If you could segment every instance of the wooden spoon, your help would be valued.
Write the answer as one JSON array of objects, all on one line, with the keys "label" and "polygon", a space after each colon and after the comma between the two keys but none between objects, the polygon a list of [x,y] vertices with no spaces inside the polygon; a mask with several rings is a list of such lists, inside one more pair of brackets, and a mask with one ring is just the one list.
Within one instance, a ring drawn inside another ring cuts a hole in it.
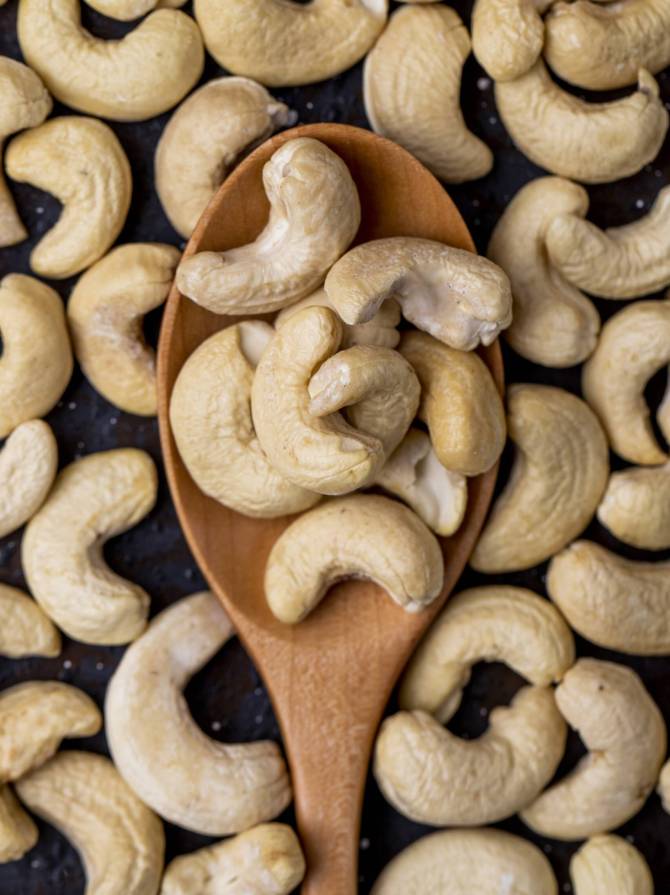
[{"label": "wooden spoon", "polygon": [[[259,520],[244,517],[205,496],[192,481],[177,452],[168,421],[169,396],[179,370],[192,351],[211,334],[241,319],[214,315],[181,296],[173,286],[163,318],[158,355],[159,416],[162,447],[171,491],[189,545],[210,586],[222,601],[269,690],[287,751],[295,796],[297,822],[309,869],[301,891],[307,895],[355,895],[362,800],[374,735],[394,685],[414,647],[443,604],[467,562],[490,503],[497,469],[470,481],[468,512],[456,536],[443,540],[445,579],[442,596],[427,610],[415,615],[405,613],[378,586],[366,581],[347,581],[335,586],[309,618],[293,628],[279,623],[268,610],[263,587],[264,566],[272,544],[291,519]],[[362,204],[362,222],[356,241],[399,235],[429,238],[474,251],[474,246],[462,218],[437,180],[404,149],[366,130],[335,124],[318,124],[285,130],[255,150],[226,180],[203,215],[185,251],[185,256],[204,250],[223,250],[253,241],[267,221],[268,205],[261,182],[262,166],[283,143],[300,135],[320,139],[345,160],[357,185]],[[481,352],[502,391],[503,369],[498,344]]]}]

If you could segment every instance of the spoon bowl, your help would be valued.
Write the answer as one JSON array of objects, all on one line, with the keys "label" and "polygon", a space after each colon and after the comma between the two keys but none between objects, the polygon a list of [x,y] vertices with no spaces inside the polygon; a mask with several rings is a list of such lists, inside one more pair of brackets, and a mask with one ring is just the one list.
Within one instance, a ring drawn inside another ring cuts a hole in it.
[{"label": "spoon bowl", "polygon": [[[158,387],[161,442],[170,489],[186,539],[211,588],[221,600],[267,686],[281,729],[293,781],[297,822],[307,862],[303,895],[356,895],[361,805],[374,736],[395,682],[416,645],[454,587],[472,551],[492,497],[497,468],[469,481],[469,501],[465,520],[456,535],[441,540],[445,563],[444,587],[438,600],[419,614],[407,614],[370,581],[352,580],[339,583],[305,621],[293,627],[282,624],[270,612],[263,592],[265,562],[272,545],[293,517],[265,520],[246,518],[201,493],[180,459],[168,422],[169,397],[180,368],[197,346],[215,332],[242,319],[212,314],[184,297],[173,286],[164,314],[158,353]],[[359,190],[363,218],[356,242],[397,235],[424,237],[474,251],[472,240],[459,213],[438,181],[403,148],[368,131],[335,123],[301,126],[279,134],[260,146],[233,171],[211,201],[186,247],[185,256],[208,250],[224,250],[253,241],[267,221],[269,207],[261,181],[262,166],[285,141],[306,135],[322,141],[345,161]],[[503,370],[500,349],[496,343],[480,352],[502,392]]]}]

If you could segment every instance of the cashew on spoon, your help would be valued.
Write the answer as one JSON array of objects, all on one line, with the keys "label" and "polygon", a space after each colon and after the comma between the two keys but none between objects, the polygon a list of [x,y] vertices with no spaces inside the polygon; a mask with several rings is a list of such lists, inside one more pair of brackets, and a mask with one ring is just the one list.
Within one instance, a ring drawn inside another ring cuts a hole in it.
[{"label": "cashew on spoon", "polygon": [[54,657],[60,655],[61,645],[60,634],[48,617],[34,600],[20,590],[5,584],[0,584],[0,655],[15,659],[30,656]]},{"label": "cashew on spoon", "polygon": [[58,452],[56,440],[49,425],[41,420],[32,420],[21,424],[13,431],[0,451],[0,492],[2,496],[0,507],[0,538],[5,536],[20,527],[32,517],[42,504],[50,489],[56,474],[58,462]]},{"label": "cashew on spoon", "polygon": [[615,835],[600,835],[591,838],[574,854],[570,862],[570,874],[575,895],[654,895],[654,885],[649,866],[640,852],[627,840]]},{"label": "cashew on spoon", "polygon": [[625,543],[641,549],[652,550],[670,549],[670,461],[661,466],[628,468],[611,474],[608,485],[597,512],[598,520],[616,537]]},{"label": "cashew on spoon", "polygon": [[24,811],[10,787],[6,786],[0,786],[0,864],[17,860],[33,848],[37,843],[39,834],[36,826],[30,816]]},{"label": "cashew on spoon", "polygon": [[544,41],[544,24],[542,16],[553,0],[476,0],[472,15],[472,40],[474,55],[490,77],[496,81],[510,81],[522,76],[534,65],[542,52]]},{"label": "cashew on spoon", "polygon": [[291,800],[291,789],[284,761],[276,744],[270,741],[231,745],[216,742],[205,735],[191,718],[182,692],[189,679],[233,636],[233,627],[213,594],[204,591],[179,601],[158,615],[143,635],[126,652],[109,685],[105,707],[106,732],[114,762],[127,784],[158,814],[181,827],[204,834],[221,836],[241,831],[281,813]]},{"label": "cashew on spoon", "polygon": [[288,141],[277,150],[263,168],[263,183],[270,206],[269,222],[253,243],[221,252],[200,252],[183,260],[178,269],[176,281],[181,293],[211,311],[236,315],[257,314],[278,310],[304,297],[321,285],[328,270],[350,244],[360,225],[360,203],[356,187],[347,167],[340,157],[322,143],[311,138],[299,138]]}]

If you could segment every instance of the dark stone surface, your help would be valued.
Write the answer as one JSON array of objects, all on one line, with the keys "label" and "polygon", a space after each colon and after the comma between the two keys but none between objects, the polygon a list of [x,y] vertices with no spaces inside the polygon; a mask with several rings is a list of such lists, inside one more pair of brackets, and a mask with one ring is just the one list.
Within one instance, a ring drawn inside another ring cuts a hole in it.
[{"label": "dark stone surface", "polygon": [[[472,58],[464,72],[463,104],[469,125],[494,149],[497,164],[487,178],[449,189],[470,228],[480,252],[485,250],[491,230],[508,201],[524,183],[542,173],[514,149],[498,118],[489,81]],[[236,641],[213,660],[190,684],[186,696],[197,722],[215,739],[238,741],[280,736],[262,681]],[[143,585],[152,596],[152,614],[205,584],[183,541],[163,476],[156,509],[138,527],[111,542],[105,552],[113,568]],[[58,438],[62,466],[87,453],[129,444],[144,448],[161,463],[156,422],[121,413],[94,392],[77,369],[59,405],[47,418]],[[134,177],[133,203],[119,242],[149,240],[181,243],[161,211],[152,183],[153,151],[168,115],[145,122],[112,125],[130,158]],[[53,828],[40,823],[40,844],[21,861],[0,866],[0,895],[82,895],[85,878],[77,854]],[[57,678],[80,686],[102,706],[106,684],[121,656],[123,649],[88,646],[66,640],[59,659],[0,660],[0,689],[25,680]],[[381,868],[403,847],[430,830],[401,818],[384,801],[372,780],[366,794],[361,843],[360,892],[366,894]],[[624,181],[589,188],[591,203],[590,218],[600,225],[620,225],[645,213],[660,188],[670,182],[670,148],[667,142],[656,161],[637,175]],[[367,127],[361,92],[361,65],[323,84],[275,92],[299,113],[299,122],[337,121]],[[520,680],[502,666],[477,667],[460,711],[450,726],[455,732],[473,737],[482,732],[489,709],[510,700]],[[670,890],[670,817],[662,811],[658,797],[652,794],[642,812],[620,831],[641,849],[652,866],[658,893]],[[20,212],[31,238],[15,248],[0,250],[0,276],[10,272],[29,272],[29,250],[58,217],[58,202],[28,186],[12,185]],[[664,713],[670,719],[670,660],[640,659],[609,653],[580,640],[579,653],[621,661],[635,668]],[[552,383],[579,392],[579,370],[553,371],[527,363],[505,347],[508,380]],[[516,819],[499,826],[538,841],[556,870],[562,892],[571,892],[567,864],[577,845],[538,840]],[[0,542],[0,581],[23,587],[19,555],[20,531]],[[20,59],[15,30],[16,0],[0,9],[0,53]],[[167,825],[167,858],[191,850],[211,840]],[[83,9],[85,22],[97,35],[119,37],[130,28]],[[546,565],[528,572],[501,576],[497,580],[523,585],[543,594]],[[586,535],[631,557],[644,558],[648,555],[625,548],[593,522]],[[103,733],[88,740],[67,742],[63,748],[82,748],[103,753],[107,751]],[[571,735],[562,774],[584,750],[576,734]],[[494,580],[466,571],[460,587]],[[622,303],[601,301],[597,304],[604,318],[620,308]],[[664,386],[664,375],[650,385],[650,401],[657,401]],[[659,76],[664,98],[670,107],[670,73]],[[53,283],[66,300],[74,281]],[[221,73],[210,58],[203,81]],[[467,19],[472,2],[465,0],[456,6]],[[154,314],[148,330],[157,330],[158,320]],[[57,105],[57,115],[68,111]],[[649,558],[669,558],[656,553]]]}]

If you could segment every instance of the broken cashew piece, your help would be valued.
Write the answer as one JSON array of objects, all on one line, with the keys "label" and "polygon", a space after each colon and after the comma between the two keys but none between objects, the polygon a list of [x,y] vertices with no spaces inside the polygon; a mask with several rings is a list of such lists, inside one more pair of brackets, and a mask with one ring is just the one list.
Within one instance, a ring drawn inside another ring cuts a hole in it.
[{"label": "broken cashew piece", "polygon": [[21,801],[33,812],[57,828],[71,843],[81,857],[87,880],[87,892],[108,895],[153,895],[158,891],[163,868],[164,834],[161,822],[137,797],[124,782],[109,759],[99,755],[77,751],[60,752],[43,766],[17,782],[16,788]]},{"label": "broken cashew piece", "polygon": [[16,659],[31,656],[57,657],[60,653],[61,647],[60,634],[48,617],[33,599],[20,590],[5,584],[0,584],[0,656]]},{"label": "broken cashew piece", "polygon": [[403,7],[392,15],[388,25],[367,57],[364,72],[364,97],[366,114],[375,132],[395,141],[412,153],[439,178],[450,183],[458,183],[484,177],[493,167],[493,154],[486,144],[467,128],[461,111],[460,96],[462,67],[471,50],[469,35],[457,13],[448,6]]},{"label": "broken cashew piece", "polygon": [[30,519],[43,503],[55,478],[58,462],[58,450],[55,438],[49,425],[41,420],[32,420],[21,424],[11,433],[0,453],[0,492],[3,496],[3,502],[0,508],[0,538],[19,528]]},{"label": "broken cashew piece", "polygon": [[471,566],[479,572],[494,573],[527,569],[549,558],[581,533],[594,515],[606,486],[609,472],[609,462],[607,441],[598,420],[585,402],[568,392],[551,386],[515,383],[508,391],[508,434],[516,446],[516,456],[506,487],[496,500],[470,560]]},{"label": "broken cashew piece", "polygon": [[304,137],[288,141],[275,152],[263,168],[263,183],[270,206],[268,223],[253,243],[221,252],[200,252],[182,261],[177,272],[177,285],[181,293],[211,311],[222,314],[245,315],[276,311],[306,296],[322,284],[327,271],[347,248],[358,230],[360,219],[360,204],[357,189],[347,167],[340,157],[319,141]]},{"label": "broken cashew piece", "polygon": [[536,63],[542,51],[544,42],[544,24],[542,16],[553,0],[476,0],[472,15],[472,42],[474,55],[490,77],[496,81],[510,81],[522,76]]},{"label": "broken cashew piece", "polygon": [[292,114],[286,105],[274,99],[262,86],[247,78],[225,77],[210,81],[190,95],[173,114],[158,142],[155,158],[155,184],[160,201],[168,218],[179,234],[186,238],[190,236],[208,203],[241,153],[247,148],[263,141],[279,128],[289,123]]},{"label": "broken cashew piece", "polygon": [[221,880],[231,880],[225,886],[232,895],[236,892],[258,895],[290,895],[304,878],[305,863],[299,841],[291,828],[282,824],[264,824],[239,834],[233,838],[174,859],[166,868],[160,895],[222,895]]},{"label": "broken cashew piece", "polygon": [[382,496],[359,494],[330,501],[303,514],[280,535],[269,555],[265,573],[265,592],[271,611],[282,623],[293,624],[302,621],[318,604],[332,585],[346,577],[369,578],[384,589],[395,602],[409,612],[418,612],[438,596],[443,584],[443,557],[437,539],[417,516],[404,505]]},{"label": "broken cashew piece", "polygon": [[73,367],[73,360],[62,301],[55,291],[37,279],[19,274],[11,274],[0,280],[0,332],[3,348],[0,357],[0,393],[2,397],[0,408],[0,438],[5,438],[20,424],[46,415],[60,399],[70,379]]},{"label": "broken cashew piece", "polygon": [[31,818],[22,808],[9,786],[0,786],[0,864],[18,860],[37,844],[39,834],[36,826]]},{"label": "broken cashew piece", "polygon": [[490,470],[502,454],[506,438],[506,424],[503,403],[489,369],[476,354],[454,349],[421,332],[410,332],[403,335],[400,348],[402,354],[415,370],[421,384],[421,401],[418,416],[428,427],[433,448],[438,459],[448,470],[467,476],[475,476]]},{"label": "broken cashew piece", "polygon": [[124,151],[112,130],[101,121],[77,116],[61,116],[14,138],[7,149],[5,159],[6,170],[11,179],[28,183],[52,194],[62,203],[63,209],[57,223],[37,244],[30,254],[31,269],[41,276],[62,279],[80,272],[103,256],[115,241],[124,224],[130,203],[132,184],[130,167]]},{"label": "broken cashew piece", "polygon": [[584,217],[588,207],[588,195],[582,187],[566,179],[555,177],[543,177],[534,180],[522,187],[507,206],[495,226],[487,251],[488,257],[506,272],[511,282],[514,309],[512,323],[505,333],[505,338],[515,351],[523,357],[541,365],[560,368],[572,366],[585,360],[594,350],[600,325],[600,317],[592,302],[568,281],[548,262],[546,236],[551,223],[560,215]]},{"label": "broken cashew piece", "polygon": [[517,147],[533,162],[555,174],[586,183],[605,183],[625,178],[639,171],[657,156],[668,129],[668,112],[659,96],[659,87],[648,71],[640,68],[638,91],[624,98],[604,103],[586,102],[562,90],[551,78],[543,62],[539,60],[531,70],[513,81],[495,83],[495,99],[501,119]]},{"label": "broken cashew piece", "polygon": [[149,597],[142,588],[115,574],[105,563],[102,551],[104,542],[134,526],[149,512],[155,503],[157,488],[156,467],[147,453],[133,448],[122,448],[89,455],[72,463],[60,472],[46,502],[28,524],[23,538],[21,555],[25,576],[32,594],[45,611],[69,637],[85,642],[109,645],[124,644],[137,637],[145,627],[149,606]]},{"label": "broken cashew piece", "polygon": [[640,852],[624,838],[612,835],[598,835],[588,840],[570,860],[570,874],[575,895],[654,895],[654,885],[649,866]]},{"label": "broken cashew piece", "polygon": [[336,262],[326,277],[325,290],[332,305],[346,324],[358,324],[371,320],[386,299],[393,298],[399,302],[404,317],[418,327],[451,347],[467,351],[481,344],[489,346],[511,322],[512,303],[509,279],[499,267],[486,259],[469,252],[434,241],[410,237],[393,237],[367,242],[352,249]]},{"label": "broken cashew piece", "polygon": [[666,728],[661,714],[636,673],[626,666],[582,657],[565,675],[555,694],[558,707],[570,726],[577,730],[589,751],[569,774],[550,787],[532,804],[521,813],[521,819],[539,835],[570,841],[585,838],[617,828],[639,812],[656,783],[666,748]]},{"label": "broken cashew piece", "polygon": [[320,495],[293,484],[276,471],[267,458],[256,435],[251,413],[251,393],[254,371],[263,352],[274,335],[272,327],[263,321],[249,320],[228,327],[205,340],[189,357],[180,371],[172,391],[169,410],[171,427],[181,458],[194,481],[205,494],[245,515],[260,518],[272,518],[302,511],[318,502]]},{"label": "broken cashew piece", "polygon": [[[94,116],[123,121],[142,121],[163,113],[178,103],[199,80],[204,64],[204,49],[200,31],[191,17],[173,9],[158,9],[120,40],[101,40],[90,33],[81,25],[80,0],[52,0],[47,5],[40,0],[20,0],[17,24],[19,44],[26,62],[40,75],[52,95],[71,108]],[[169,64],[169,77],[165,76]]]},{"label": "broken cashew piece", "polygon": [[68,300],[67,315],[76,356],[86,377],[97,391],[112,404],[126,412],[146,416],[156,415],[157,410],[155,352],[145,342],[142,327],[143,315],[163,304],[168,295],[181,253],[172,246],[155,243],[138,243],[116,247],[81,276]]},{"label": "broken cashew piece", "polygon": [[184,5],[185,0],[87,0],[87,5],[94,9],[101,14],[119,21],[132,21],[141,17],[157,8],[177,8]]},{"label": "broken cashew piece", "polygon": [[[0,56],[0,153],[5,138],[21,130],[39,125],[45,120],[52,108],[52,100],[37,74],[27,66],[11,58]],[[0,248],[16,244],[26,239],[28,234],[20,219],[0,165]]]},{"label": "broken cashew piece", "polygon": [[115,765],[132,790],[161,817],[188,830],[219,836],[239,832],[281,813],[291,801],[291,790],[286,767],[276,744],[270,741],[241,744],[222,744],[206,736],[192,719],[182,692],[188,681],[234,634],[233,627],[217,599],[207,591],[183,599],[163,611],[153,620],[145,633],[127,650],[110,682],[105,703],[106,734]]},{"label": "broken cashew piece", "polygon": [[662,466],[628,468],[611,474],[608,485],[597,512],[598,520],[622,542],[641,549],[652,550],[670,549],[670,461]]}]

